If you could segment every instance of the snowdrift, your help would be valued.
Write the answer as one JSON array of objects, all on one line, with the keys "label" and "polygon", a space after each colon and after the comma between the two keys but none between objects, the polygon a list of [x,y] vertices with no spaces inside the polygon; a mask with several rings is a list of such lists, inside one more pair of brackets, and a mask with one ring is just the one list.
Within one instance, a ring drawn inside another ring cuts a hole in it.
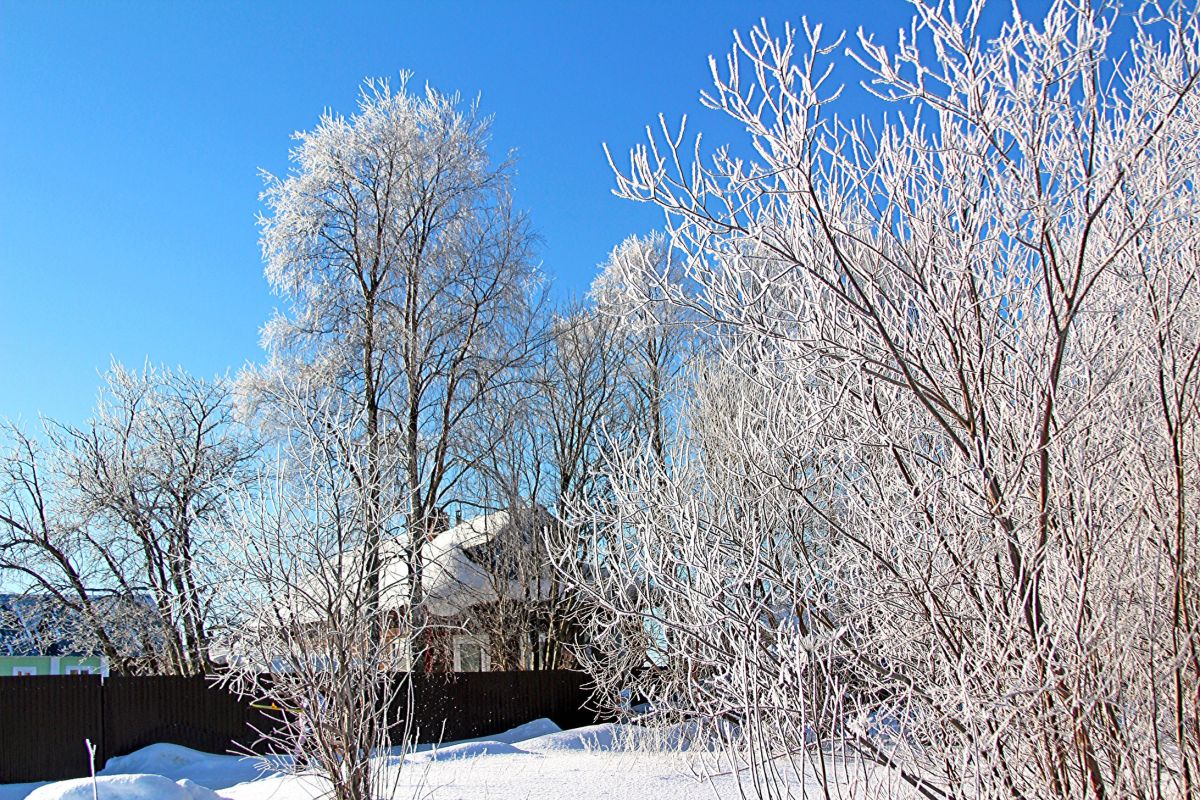
[{"label": "snowdrift", "polygon": [[[160,775],[144,774],[98,776],[95,780],[96,796],[101,800],[220,800],[219,796],[211,790],[186,779],[176,782]],[[28,796],[28,800],[92,800],[94,787],[92,778],[81,778],[49,784],[36,789]]]},{"label": "snowdrift", "polygon": [[128,755],[111,758],[99,774],[105,776],[136,774],[151,774],[163,776],[175,781],[187,779],[209,789],[217,790],[277,773],[270,771],[263,773],[261,761],[257,758],[206,753],[174,744],[160,743],[148,746]]},{"label": "snowdrift", "polygon": [[[649,728],[633,724],[602,724],[564,731],[549,719],[538,719],[495,735],[437,745],[422,745],[403,753],[399,748],[380,754],[382,765],[402,768],[408,762],[418,786],[442,763],[456,783],[475,780],[486,795],[494,781],[515,781],[522,797],[545,786],[537,776],[544,773],[555,786],[562,778],[556,770],[595,769],[596,754],[639,751],[649,754],[695,749],[706,739],[687,726]],[[203,753],[178,745],[161,743],[109,760],[97,779],[100,800],[304,800],[324,795],[329,786],[318,776],[283,776],[284,758],[264,768],[260,758]],[[92,800],[91,779],[79,779],[44,785],[30,793],[29,800]],[[603,796],[610,796],[605,787],[630,800],[641,797],[620,779],[620,787],[601,781],[590,787]],[[680,784],[681,796],[690,796],[691,787]],[[585,793],[571,800],[592,796]],[[652,800],[665,800],[671,793]]]}]

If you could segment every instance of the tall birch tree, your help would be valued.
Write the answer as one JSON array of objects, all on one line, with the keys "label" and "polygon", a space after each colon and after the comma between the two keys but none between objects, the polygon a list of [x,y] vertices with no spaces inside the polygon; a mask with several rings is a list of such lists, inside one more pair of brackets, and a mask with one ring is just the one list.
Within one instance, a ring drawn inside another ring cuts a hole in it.
[{"label": "tall birch tree", "polygon": [[[317,408],[341,408],[346,465],[363,493],[367,594],[378,604],[381,541],[402,526],[406,533],[413,609],[421,608],[420,543],[438,527],[446,497],[473,467],[478,453],[461,440],[484,400],[510,379],[511,366],[525,355],[529,303],[542,281],[530,258],[534,238],[524,216],[513,208],[509,191],[513,161],[493,162],[488,153],[490,119],[455,95],[409,91],[406,77],[397,90],[384,81],[368,81],[361,90],[357,111],[347,118],[327,111],[312,131],[296,133],[289,174],[280,177],[264,173],[266,210],[259,220],[266,277],[286,306],[265,326],[263,338],[269,362],[243,376],[248,395],[280,431],[306,429]],[[407,495],[401,520],[384,513],[386,494],[399,490]],[[288,385],[307,387],[308,395],[287,390]],[[398,462],[399,470],[384,470],[383,463]]]}]

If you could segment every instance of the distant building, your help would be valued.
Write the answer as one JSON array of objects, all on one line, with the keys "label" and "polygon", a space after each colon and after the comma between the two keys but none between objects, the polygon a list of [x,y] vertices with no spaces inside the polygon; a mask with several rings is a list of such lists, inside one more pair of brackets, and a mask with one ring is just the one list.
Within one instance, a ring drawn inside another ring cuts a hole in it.
[{"label": "distant building", "polygon": [[[31,675],[108,674],[109,666],[122,671],[152,653],[162,637],[156,635],[154,605],[148,595],[100,595],[90,598],[92,620],[52,595],[41,593],[0,594],[0,676]],[[101,645],[101,636],[94,624],[95,619],[102,620],[105,649]],[[120,663],[110,664],[104,652],[114,651]]]},{"label": "distant building", "polygon": [[52,675],[92,674],[107,675],[109,666],[105,657],[84,651],[79,631],[81,624],[79,616],[48,595],[30,595],[0,594],[0,677]]}]

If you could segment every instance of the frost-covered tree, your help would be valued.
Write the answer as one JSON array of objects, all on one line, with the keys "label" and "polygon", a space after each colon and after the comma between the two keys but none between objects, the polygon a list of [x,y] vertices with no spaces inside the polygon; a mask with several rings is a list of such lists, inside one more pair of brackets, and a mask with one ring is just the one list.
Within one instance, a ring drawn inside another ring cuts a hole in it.
[{"label": "frost-covered tree", "polygon": [[[366,525],[373,514],[402,515],[408,500],[403,492],[370,493],[355,472],[355,450],[368,445],[345,426],[348,412],[337,398],[328,396],[313,408],[305,427],[294,427],[252,484],[228,497],[229,519],[222,532],[220,555],[232,579],[222,586],[222,601],[241,610],[237,625],[225,627],[216,640],[223,662],[218,678],[224,686],[270,711],[277,723],[260,732],[259,752],[291,754],[284,767],[298,774],[319,774],[330,780],[332,796],[341,800],[367,800],[391,796],[400,765],[388,770],[383,752],[412,740],[403,709],[411,706],[409,633],[414,629],[406,601],[409,591],[402,546],[394,541],[384,542],[384,569],[375,571],[367,550]],[[294,386],[293,408],[304,406],[314,395],[312,387]],[[383,461],[381,469],[396,470],[400,464]],[[389,611],[379,614],[380,602]]]},{"label": "frost-covered tree", "polygon": [[[579,301],[572,301],[549,313],[544,336],[522,376],[488,404],[486,426],[503,433],[483,455],[473,491],[485,511],[524,509],[531,504],[550,511],[554,519],[542,520],[540,512],[531,516],[538,534],[514,537],[524,544],[506,549],[495,572],[506,581],[519,574],[527,585],[532,604],[515,603],[493,610],[483,622],[496,631],[493,641],[512,636],[513,630],[540,631],[530,662],[542,668],[556,668],[566,662],[567,645],[575,639],[570,598],[548,566],[552,554],[562,550],[567,520],[581,499],[603,491],[602,449],[608,445],[608,431],[622,431],[622,441],[628,441],[635,405],[629,373],[636,371],[636,354],[630,354],[620,318],[603,314]],[[502,653],[493,653],[493,665],[513,662]]]},{"label": "frost-covered tree", "polygon": [[[571,548],[570,530],[581,522],[575,517],[578,505],[607,493],[607,482],[603,471],[604,453],[614,440],[629,441],[628,431],[648,418],[635,412],[642,397],[641,345],[647,337],[626,335],[627,320],[582,306],[573,306],[558,318],[535,378],[542,404],[539,418],[545,432],[545,464],[547,476],[547,504],[556,511],[560,524],[546,528],[549,551],[572,559],[581,556]],[[552,669],[568,662],[568,649],[579,638],[575,599],[556,574],[551,572],[548,598],[545,664]]]},{"label": "frost-covered tree", "polygon": [[544,406],[539,415],[548,435],[547,466],[550,504],[564,515],[574,503],[596,491],[597,471],[608,431],[616,432],[632,425],[631,400],[622,394],[629,391],[629,375],[635,355],[628,351],[622,329],[623,321],[579,304],[569,307],[557,317],[533,380]]},{"label": "frost-covered tree", "polygon": [[[672,262],[669,243],[663,233],[655,232],[645,237],[631,236],[613,249],[592,285],[590,294],[598,313],[617,324],[618,329],[611,346],[624,360],[619,401],[626,407],[630,431],[646,432],[645,440],[660,461],[665,458],[673,399],[677,398],[689,345],[695,338],[690,314],[679,304],[669,302],[672,293],[683,290],[681,268]],[[672,292],[664,291],[662,285],[671,287]]]},{"label": "frost-covered tree", "polygon": [[773,37],[764,25],[737,39],[727,62],[712,61],[714,87],[704,99],[747,131],[748,145],[689,161],[681,130],[650,139],[618,174],[619,194],[660,206],[689,291],[646,268],[628,287],[647,286],[711,325],[716,350],[686,414],[686,440],[663,462],[618,454],[609,468],[616,502],[597,506],[584,550],[597,556],[573,581],[594,610],[592,668],[607,687],[629,686],[628,636],[641,630],[658,669],[635,678],[661,713],[735,722],[734,753],[757,794],[784,794],[783,764],[807,764],[830,793],[848,785],[827,770],[851,770],[885,793],[890,775],[926,797],[1200,797],[1200,564],[1197,560],[1200,326],[1197,176],[1200,172],[1200,27],[1180,4],[1120,14],[1112,5],[1055,1],[1039,21],[1013,15],[996,30],[981,22],[982,7],[916,2],[914,21],[893,49],[862,33],[851,52],[872,91],[899,107],[888,119],[838,120],[828,64],[839,45],[808,24]]},{"label": "frost-covered tree", "polygon": [[[385,82],[369,82],[362,88],[357,112],[348,118],[327,112],[312,131],[297,133],[290,173],[282,178],[267,174],[261,239],[268,280],[287,305],[263,330],[269,363],[243,376],[248,395],[278,431],[305,428],[317,409],[339,408],[346,442],[354,446],[341,454],[364,493],[368,582],[378,583],[380,544],[389,533],[402,527],[407,537],[409,569],[420,576],[420,543],[445,522],[442,509],[450,492],[473,468],[484,446],[466,440],[482,403],[512,378],[512,366],[526,356],[530,303],[540,288],[540,275],[530,261],[532,238],[524,217],[513,209],[509,193],[511,162],[493,163],[487,151],[490,121],[452,95],[436,92],[410,93],[405,82],[395,91]],[[420,608],[421,581],[412,583],[412,607]],[[408,498],[400,507],[384,500],[394,490]],[[383,512],[384,507],[403,509],[399,520]],[[397,462],[399,470],[383,470],[383,463]],[[299,385],[312,393],[306,396],[291,391]]]},{"label": "frost-covered tree", "polygon": [[53,598],[90,629],[93,645],[117,670],[204,675],[211,667],[210,645],[216,575],[211,530],[225,519],[227,495],[248,481],[248,465],[256,449],[233,420],[229,385],[223,380],[209,382],[179,372],[147,366],[140,374],[115,363],[107,374],[94,417],[79,428],[46,420],[42,437],[36,438],[11,425],[7,430],[9,449],[0,465],[0,566],[9,581]]}]

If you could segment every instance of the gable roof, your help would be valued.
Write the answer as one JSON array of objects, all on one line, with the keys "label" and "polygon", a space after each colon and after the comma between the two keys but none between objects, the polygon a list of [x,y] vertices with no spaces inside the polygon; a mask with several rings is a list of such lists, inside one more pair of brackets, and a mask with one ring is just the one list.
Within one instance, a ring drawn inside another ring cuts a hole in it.
[{"label": "gable roof", "polygon": [[[421,579],[424,608],[432,615],[442,617],[454,616],[473,606],[496,602],[500,600],[535,601],[549,597],[551,569],[541,544],[543,532],[555,522],[554,517],[539,505],[498,511],[464,521],[425,542],[421,548]],[[386,608],[403,609],[411,596],[407,537],[401,536],[385,540],[381,546],[382,571],[380,577],[381,605]],[[341,569],[358,578],[364,563],[362,546],[343,554]],[[324,590],[310,588],[304,594],[323,595]]]},{"label": "gable roof", "polygon": [[423,586],[427,611],[438,616],[453,616],[471,606],[506,600],[543,600],[549,595],[549,564],[538,558],[542,533],[551,521],[550,515],[539,507],[499,511],[464,522],[435,537],[423,547]]}]

